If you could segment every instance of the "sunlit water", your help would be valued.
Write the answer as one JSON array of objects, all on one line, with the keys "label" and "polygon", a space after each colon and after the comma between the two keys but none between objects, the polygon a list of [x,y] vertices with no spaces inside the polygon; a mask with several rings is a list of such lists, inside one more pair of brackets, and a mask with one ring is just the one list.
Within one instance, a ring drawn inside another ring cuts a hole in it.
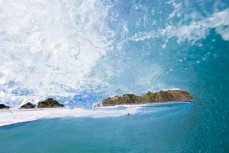
[{"label": "sunlit water", "polygon": [[[93,149],[103,152],[211,152],[229,152],[229,105],[228,101],[229,73],[229,4],[227,0],[221,0],[217,1],[211,0],[206,1],[196,0],[181,1],[177,0],[165,1],[158,0],[154,1],[86,1],[21,1],[14,1],[0,0],[0,102],[16,107],[29,101],[35,102],[48,97],[53,97],[69,107],[81,107],[90,108],[93,103],[99,102],[105,97],[129,93],[142,94],[148,90],[157,91],[162,89],[181,88],[188,90],[193,94],[195,101],[188,107],[181,104],[183,116],[173,110],[163,111],[157,114],[139,114],[117,118],[103,118],[99,119],[89,118],[44,120],[0,129],[4,135],[1,139],[1,148],[8,149],[24,149],[25,153],[31,147],[43,150],[50,149],[56,153],[55,147],[65,149],[94,152]],[[49,137],[43,133],[52,133]],[[64,132],[59,135],[54,135],[58,132]],[[9,144],[14,147],[7,148]]]}]

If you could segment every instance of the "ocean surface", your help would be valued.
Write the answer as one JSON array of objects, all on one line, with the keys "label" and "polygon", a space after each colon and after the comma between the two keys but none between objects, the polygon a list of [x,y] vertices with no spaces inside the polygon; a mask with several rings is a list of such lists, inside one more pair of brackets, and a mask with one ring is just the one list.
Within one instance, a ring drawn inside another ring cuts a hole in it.
[{"label": "ocean surface", "polygon": [[29,101],[35,103],[48,97],[52,97],[70,108],[79,107],[91,110],[93,103],[98,103],[105,98],[128,93],[134,93],[140,95],[148,91],[156,91],[174,88],[186,89],[195,96],[192,104],[179,104],[169,107],[169,105],[145,107],[139,113],[128,116],[117,117],[87,118],[65,118],[45,120],[7,126],[0,128],[0,153],[33,152],[134,152],[139,153],[143,152],[206,153],[229,153],[229,104],[228,100],[229,90],[229,4],[228,0],[152,0],[131,0],[127,1],[115,0],[85,0],[81,1],[69,0],[36,0],[32,1],[0,0],[0,102],[10,106],[16,108]]},{"label": "ocean surface", "polygon": [[[113,109],[126,111],[126,115],[110,117],[100,115],[100,117],[95,117],[87,116],[89,117],[69,118],[45,119],[29,122],[21,123],[0,127],[0,142],[1,153],[14,153],[18,152],[29,153],[89,153],[115,153],[124,152],[141,153],[164,152],[186,152],[183,145],[185,139],[189,140],[189,138],[181,137],[179,135],[184,134],[186,128],[190,125],[193,118],[192,115],[193,103],[172,103],[170,104],[157,104],[144,106],[140,106],[139,111],[136,113],[128,115],[128,107],[122,106],[111,108],[104,108],[104,111],[115,110]],[[199,149],[194,146],[193,145],[193,150]]]}]

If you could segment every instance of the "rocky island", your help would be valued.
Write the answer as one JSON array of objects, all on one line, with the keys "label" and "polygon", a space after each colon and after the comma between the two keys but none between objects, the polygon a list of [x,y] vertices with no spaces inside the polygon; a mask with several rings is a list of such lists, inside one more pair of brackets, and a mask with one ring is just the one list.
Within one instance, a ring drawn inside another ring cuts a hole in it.
[{"label": "rocky island", "polygon": [[29,102],[25,104],[20,107],[22,109],[29,109],[37,107],[33,104]]},{"label": "rocky island", "polygon": [[25,109],[40,108],[51,108],[64,107],[64,105],[59,103],[59,102],[51,98],[49,98],[43,101],[37,103],[39,104],[36,105],[29,102],[25,104],[20,107],[21,109]]},{"label": "rocky island", "polygon": [[125,94],[121,96],[117,96],[110,98],[109,96],[108,98],[103,100],[102,102],[103,106],[108,106],[124,104],[142,104],[151,103],[170,102],[190,102],[193,100],[193,96],[188,92],[184,90],[171,90],[163,91],[161,90],[160,92],[156,92],[154,93],[150,91],[146,93],[141,96],[138,96],[134,94]]},{"label": "rocky island", "polygon": [[44,101],[38,102],[37,107],[38,108],[52,108],[55,107],[53,108],[60,107],[64,107],[64,105],[59,103],[59,102],[51,98],[48,98],[48,99]]}]

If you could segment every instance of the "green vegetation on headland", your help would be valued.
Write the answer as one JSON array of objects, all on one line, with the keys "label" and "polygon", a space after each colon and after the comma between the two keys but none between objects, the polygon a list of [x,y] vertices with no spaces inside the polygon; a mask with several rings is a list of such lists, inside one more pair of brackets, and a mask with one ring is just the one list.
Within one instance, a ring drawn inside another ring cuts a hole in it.
[{"label": "green vegetation on headland", "polygon": [[169,91],[164,91],[156,92],[154,93],[150,91],[145,94],[141,95],[143,96],[139,96],[132,94],[125,94],[122,96],[116,96],[112,98],[108,97],[108,98],[103,100],[102,102],[103,106],[115,105],[126,104],[141,104],[150,103],[169,102],[190,102],[193,100],[193,96],[188,92],[184,90],[167,90]]},{"label": "green vegetation on headland", "polygon": [[[190,102],[193,100],[193,96],[188,92],[184,90],[167,90],[169,91],[164,91],[156,92],[154,93],[150,91],[146,93],[141,96],[138,96],[134,94],[125,94],[121,96],[116,96],[112,98],[108,97],[107,99],[102,100],[103,107],[104,106],[116,105],[125,104],[142,104],[151,103],[170,102]],[[59,103],[59,102],[51,98],[49,98],[45,100],[37,103],[36,105],[29,102],[25,104],[20,107],[22,109],[44,108],[51,108],[64,107],[64,105]],[[0,109],[7,109],[10,107],[3,104],[0,104]]]}]

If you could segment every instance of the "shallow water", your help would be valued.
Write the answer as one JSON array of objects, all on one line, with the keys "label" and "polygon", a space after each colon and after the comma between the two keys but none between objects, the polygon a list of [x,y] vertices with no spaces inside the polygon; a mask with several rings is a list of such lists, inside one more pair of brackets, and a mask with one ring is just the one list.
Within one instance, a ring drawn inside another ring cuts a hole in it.
[{"label": "shallow water", "polygon": [[[98,118],[87,117],[81,118],[61,118],[57,119],[41,120],[16,124],[5,126],[0,128],[0,142],[1,153],[12,153],[16,152],[31,153],[29,152],[39,153],[43,152],[47,153],[56,152],[54,153],[89,152],[131,152],[135,153],[142,152],[185,152],[182,146],[176,146],[176,140],[177,135],[181,134],[190,123],[186,121],[191,119],[190,111],[192,110],[193,104],[189,103],[183,103],[181,104],[167,104],[152,106],[141,106],[139,113],[117,117],[106,117],[106,116]],[[127,112],[129,112],[127,108],[123,107]]]}]

